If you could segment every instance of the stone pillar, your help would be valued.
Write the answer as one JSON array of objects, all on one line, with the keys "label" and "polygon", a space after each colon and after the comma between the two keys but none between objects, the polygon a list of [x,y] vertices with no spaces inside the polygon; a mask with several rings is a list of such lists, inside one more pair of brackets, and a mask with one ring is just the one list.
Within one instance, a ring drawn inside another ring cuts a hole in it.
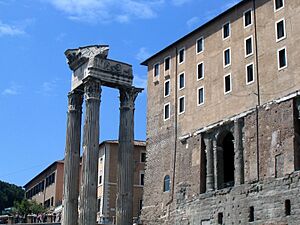
[{"label": "stone pillar", "polygon": [[234,142],[235,160],[234,158],[235,164],[235,171],[234,175],[235,179],[235,185],[239,185],[244,183],[244,166],[243,147],[243,139],[242,134],[243,122],[243,118],[242,120],[241,118],[234,121]]},{"label": "stone pillar", "polygon": [[134,103],[138,93],[143,90],[132,87],[128,88],[120,88],[120,114],[119,137],[118,164],[117,174],[118,178],[117,194],[116,207],[116,225],[133,225],[133,192],[134,170],[134,162],[133,158],[134,142]]},{"label": "stone pillar", "polygon": [[205,141],[206,149],[206,159],[207,157],[206,169],[207,173],[206,178],[206,189],[207,191],[211,191],[214,190],[214,163],[213,150],[212,139],[210,138],[205,138],[204,141]]},{"label": "stone pillar", "polygon": [[80,154],[81,127],[82,109],[82,102],[83,100],[81,91],[76,91],[76,90],[69,93],[68,98],[67,128],[66,139],[65,155],[64,164],[64,187],[63,191],[64,195],[63,204],[63,212],[62,225],[78,225],[78,205],[79,183]]},{"label": "stone pillar", "polygon": [[86,107],[84,128],[83,145],[82,170],[82,177],[80,199],[80,206],[79,225],[96,225],[97,203],[97,187],[98,163],[99,141],[99,121],[100,99],[101,91],[100,82],[92,78],[85,80],[84,87],[84,92]]}]

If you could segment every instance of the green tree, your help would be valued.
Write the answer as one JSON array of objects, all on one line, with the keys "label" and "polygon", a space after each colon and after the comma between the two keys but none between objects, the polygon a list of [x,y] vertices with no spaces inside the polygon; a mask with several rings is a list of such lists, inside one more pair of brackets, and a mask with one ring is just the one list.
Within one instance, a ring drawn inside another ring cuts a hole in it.
[{"label": "green tree", "polygon": [[21,215],[21,216],[25,217],[30,214],[37,214],[42,213],[46,211],[44,207],[36,202],[36,201],[29,200],[27,199],[23,199],[23,200],[19,202],[15,202],[14,207],[14,213],[17,214]]},{"label": "green tree", "polygon": [[12,207],[15,201],[21,201],[23,198],[24,200],[24,191],[22,187],[19,187],[13,184],[5,183],[7,182],[0,181],[0,214],[2,210],[9,207]]}]

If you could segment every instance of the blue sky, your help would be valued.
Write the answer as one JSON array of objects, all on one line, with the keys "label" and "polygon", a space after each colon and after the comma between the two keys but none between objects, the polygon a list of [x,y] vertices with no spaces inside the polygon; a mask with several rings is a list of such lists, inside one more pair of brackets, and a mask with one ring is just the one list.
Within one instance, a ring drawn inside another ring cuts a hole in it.
[{"label": "blue sky", "polygon": [[[1,71],[0,92],[0,139],[1,143],[0,180],[19,185],[23,185],[54,161],[64,157],[66,126],[67,94],[70,89],[71,73],[66,63],[64,54],[65,49],[94,44],[110,44],[109,58],[132,64],[135,77],[134,82],[136,86],[146,88],[146,67],[140,66],[140,62],[173,42],[239,1],[237,0],[222,1],[218,0],[69,0],[0,0],[0,47],[1,51],[0,62]],[[100,141],[118,138],[119,111],[118,90],[103,88],[101,106],[100,127]],[[135,115],[135,139],[146,140],[146,102],[147,94],[145,90],[137,99]]]}]

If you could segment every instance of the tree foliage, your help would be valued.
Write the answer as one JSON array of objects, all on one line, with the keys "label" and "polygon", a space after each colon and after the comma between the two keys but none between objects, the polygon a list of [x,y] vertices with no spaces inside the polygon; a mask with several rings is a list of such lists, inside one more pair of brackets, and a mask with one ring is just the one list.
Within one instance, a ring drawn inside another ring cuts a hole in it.
[{"label": "tree foliage", "polygon": [[11,207],[13,206],[15,201],[21,201],[23,198],[24,200],[24,191],[22,187],[19,187],[13,184],[5,183],[7,182],[0,181],[0,214],[2,210],[6,208]]},{"label": "tree foliage", "polygon": [[14,207],[14,213],[18,214],[25,217],[26,216],[30,214],[37,214],[45,212],[45,210],[43,206],[39,204],[35,201],[24,199],[23,200],[19,202],[15,202]]}]

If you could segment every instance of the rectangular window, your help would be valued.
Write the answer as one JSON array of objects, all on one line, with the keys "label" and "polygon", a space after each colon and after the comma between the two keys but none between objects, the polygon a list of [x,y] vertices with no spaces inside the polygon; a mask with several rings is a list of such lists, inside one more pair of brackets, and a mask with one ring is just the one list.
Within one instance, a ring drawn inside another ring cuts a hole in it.
[{"label": "rectangular window", "polygon": [[247,10],[249,11],[244,12],[244,26],[245,28],[251,25],[252,25],[252,9]]},{"label": "rectangular window", "polygon": [[179,109],[179,114],[181,114],[185,112],[185,97],[183,96],[179,98],[179,104],[178,111]]},{"label": "rectangular window", "polygon": [[168,58],[165,58],[164,63],[164,67],[165,71],[168,71],[170,68],[170,57],[166,57]]},{"label": "rectangular window", "polygon": [[144,172],[140,172],[140,185],[144,186]]},{"label": "rectangular window", "polygon": [[101,198],[98,198],[97,201],[97,211],[100,212],[101,206]]},{"label": "rectangular window", "polygon": [[287,67],[287,58],[286,49],[285,47],[279,50],[278,51],[277,55],[278,59],[278,68],[279,70],[283,69]]},{"label": "rectangular window", "polygon": [[153,73],[154,77],[160,76],[159,75],[159,64],[158,63],[154,65],[154,75]]},{"label": "rectangular window", "polygon": [[164,120],[168,120],[170,117],[170,103],[168,103],[164,105]]},{"label": "rectangular window", "polygon": [[231,63],[230,48],[229,48],[225,50],[224,51],[224,57],[223,55],[224,59],[224,68],[230,65]]},{"label": "rectangular window", "polygon": [[198,64],[197,67],[197,80],[200,80],[204,78],[204,63],[202,62]]},{"label": "rectangular window", "polygon": [[178,86],[179,90],[182,90],[185,86],[185,74],[183,73],[182,72],[179,76],[179,80],[178,83],[179,81]]},{"label": "rectangular window", "polygon": [[183,48],[179,50],[178,61],[179,64],[183,63],[185,59],[185,49]]},{"label": "rectangular window", "polygon": [[199,89],[198,87],[198,105],[200,105],[204,104],[204,87],[200,87]]},{"label": "rectangular window", "polygon": [[276,40],[277,42],[284,39],[286,36],[285,27],[285,23],[284,19],[279,20],[281,21],[276,22],[276,27],[275,25],[276,31]]},{"label": "rectangular window", "polygon": [[246,66],[246,83],[247,85],[253,83],[254,81],[254,64],[252,63],[247,65]]},{"label": "rectangular window", "polygon": [[232,88],[231,79],[231,74],[227,74],[229,75],[224,76],[224,93],[226,94],[230,92],[231,92]]},{"label": "rectangular window", "polygon": [[201,38],[197,39],[196,46],[196,52],[197,54],[203,52],[204,48],[204,40],[202,36]]},{"label": "rectangular window", "polygon": [[145,152],[141,152],[140,158],[140,162],[144,163],[145,161],[146,163],[146,153]]},{"label": "rectangular window", "polygon": [[284,7],[284,0],[274,0],[274,7],[275,11],[277,11]]},{"label": "rectangular window", "polygon": [[166,80],[164,84],[164,97],[168,97],[170,94],[170,80]]},{"label": "rectangular window", "polygon": [[102,175],[100,175],[99,178],[99,184],[102,184]]},{"label": "rectangular window", "polygon": [[223,25],[223,39],[225,39],[229,37],[230,37],[230,22],[227,22],[227,23]]},{"label": "rectangular window", "polygon": [[245,57],[247,57],[253,54],[253,37],[251,36],[245,39]]}]

